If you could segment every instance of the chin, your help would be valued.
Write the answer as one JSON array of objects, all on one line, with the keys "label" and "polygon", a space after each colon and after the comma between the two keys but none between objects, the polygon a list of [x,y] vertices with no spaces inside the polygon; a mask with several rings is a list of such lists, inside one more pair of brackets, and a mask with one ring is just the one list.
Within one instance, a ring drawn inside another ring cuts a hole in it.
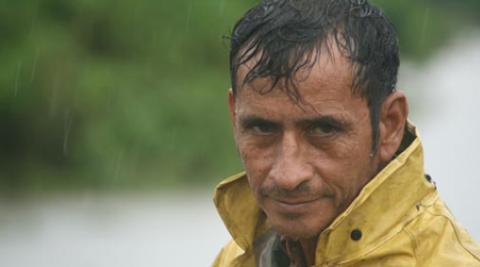
[{"label": "chin", "polygon": [[289,238],[294,240],[307,239],[317,236],[325,227],[322,225],[313,224],[310,222],[302,220],[302,218],[286,218],[288,219],[275,220],[271,220],[274,229],[279,233]]},{"label": "chin", "polygon": [[281,206],[280,208],[276,205],[267,202],[262,208],[267,216],[269,222],[277,232],[294,240],[303,239],[307,239],[318,236],[323,230],[327,228],[330,223],[334,220],[336,213],[329,201],[321,201],[303,206],[291,208],[289,207],[285,208]]}]

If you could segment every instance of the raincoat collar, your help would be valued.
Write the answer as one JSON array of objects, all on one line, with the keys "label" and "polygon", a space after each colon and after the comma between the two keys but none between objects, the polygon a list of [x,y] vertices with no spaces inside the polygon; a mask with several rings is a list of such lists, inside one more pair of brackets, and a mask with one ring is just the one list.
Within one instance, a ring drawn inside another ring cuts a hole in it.
[{"label": "raincoat collar", "polygon": [[[409,123],[406,132],[413,140],[382,170],[365,186],[349,207],[334,220],[320,235],[317,242],[316,259],[316,264],[333,262],[340,263],[346,263],[373,250],[400,232],[404,226],[418,215],[418,210],[433,203],[437,196],[434,185],[424,177],[423,160],[423,149],[415,127]],[[264,214],[259,208],[249,187],[246,175],[242,172],[226,179],[217,186],[214,199],[218,211],[231,235],[239,247],[245,251],[251,249],[254,241],[269,228]]]}]

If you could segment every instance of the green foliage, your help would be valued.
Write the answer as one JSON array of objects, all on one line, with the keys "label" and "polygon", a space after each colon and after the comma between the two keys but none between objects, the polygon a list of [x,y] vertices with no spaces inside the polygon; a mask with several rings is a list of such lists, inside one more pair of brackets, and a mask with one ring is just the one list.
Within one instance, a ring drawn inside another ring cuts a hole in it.
[{"label": "green foliage", "polygon": [[[0,185],[3,190],[37,191],[54,189],[83,188],[145,188],[182,185],[210,186],[221,178],[241,169],[231,134],[226,101],[226,90],[229,86],[228,63],[228,42],[225,38],[234,23],[255,1],[221,0],[138,1],[50,0],[27,0],[23,1],[1,1],[0,6],[0,89]],[[452,1],[378,1],[398,27],[404,55],[416,58],[429,54],[465,21],[476,22],[473,8],[480,9],[479,2],[474,0],[462,2],[462,6],[453,8]],[[453,10],[457,19],[450,20]]]}]

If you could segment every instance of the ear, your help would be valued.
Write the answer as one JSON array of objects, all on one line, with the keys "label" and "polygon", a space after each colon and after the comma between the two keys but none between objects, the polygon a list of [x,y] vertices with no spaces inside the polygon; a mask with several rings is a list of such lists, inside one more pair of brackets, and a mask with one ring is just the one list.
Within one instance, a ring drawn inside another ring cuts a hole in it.
[{"label": "ear", "polygon": [[381,162],[389,162],[393,157],[400,145],[404,134],[405,126],[408,115],[408,105],[406,97],[402,92],[395,91],[385,99],[381,107],[380,122],[380,137],[378,151]]},{"label": "ear", "polygon": [[236,116],[235,107],[235,99],[232,88],[231,87],[228,91],[228,93],[229,109],[232,125],[235,126],[235,120]]}]

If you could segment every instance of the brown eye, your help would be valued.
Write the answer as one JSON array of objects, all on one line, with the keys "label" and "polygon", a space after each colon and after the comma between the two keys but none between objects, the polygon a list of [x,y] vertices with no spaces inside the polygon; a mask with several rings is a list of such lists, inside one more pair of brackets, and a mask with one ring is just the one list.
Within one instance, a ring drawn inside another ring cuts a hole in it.
[{"label": "brown eye", "polygon": [[240,124],[244,132],[252,135],[263,136],[275,134],[281,130],[281,125],[275,122],[268,120],[260,118],[253,117],[247,118],[249,117],[246,118],[241,120]]},{"label": "brown eye", "polygon": [[265,124],[259,124],[257,125],[252,125],[251,128],[252,133],[258,135],[269,135],[274,133],[276,129],[275,128],[273,125]]},{"label": "brown eye", "polygon": [[326,124],[324,125],[312,125],[312,126],[308,128],[307,133],[308,135],[315,136],[325,136],[329,135],[334,134],[337,130],[334,126]]}]

